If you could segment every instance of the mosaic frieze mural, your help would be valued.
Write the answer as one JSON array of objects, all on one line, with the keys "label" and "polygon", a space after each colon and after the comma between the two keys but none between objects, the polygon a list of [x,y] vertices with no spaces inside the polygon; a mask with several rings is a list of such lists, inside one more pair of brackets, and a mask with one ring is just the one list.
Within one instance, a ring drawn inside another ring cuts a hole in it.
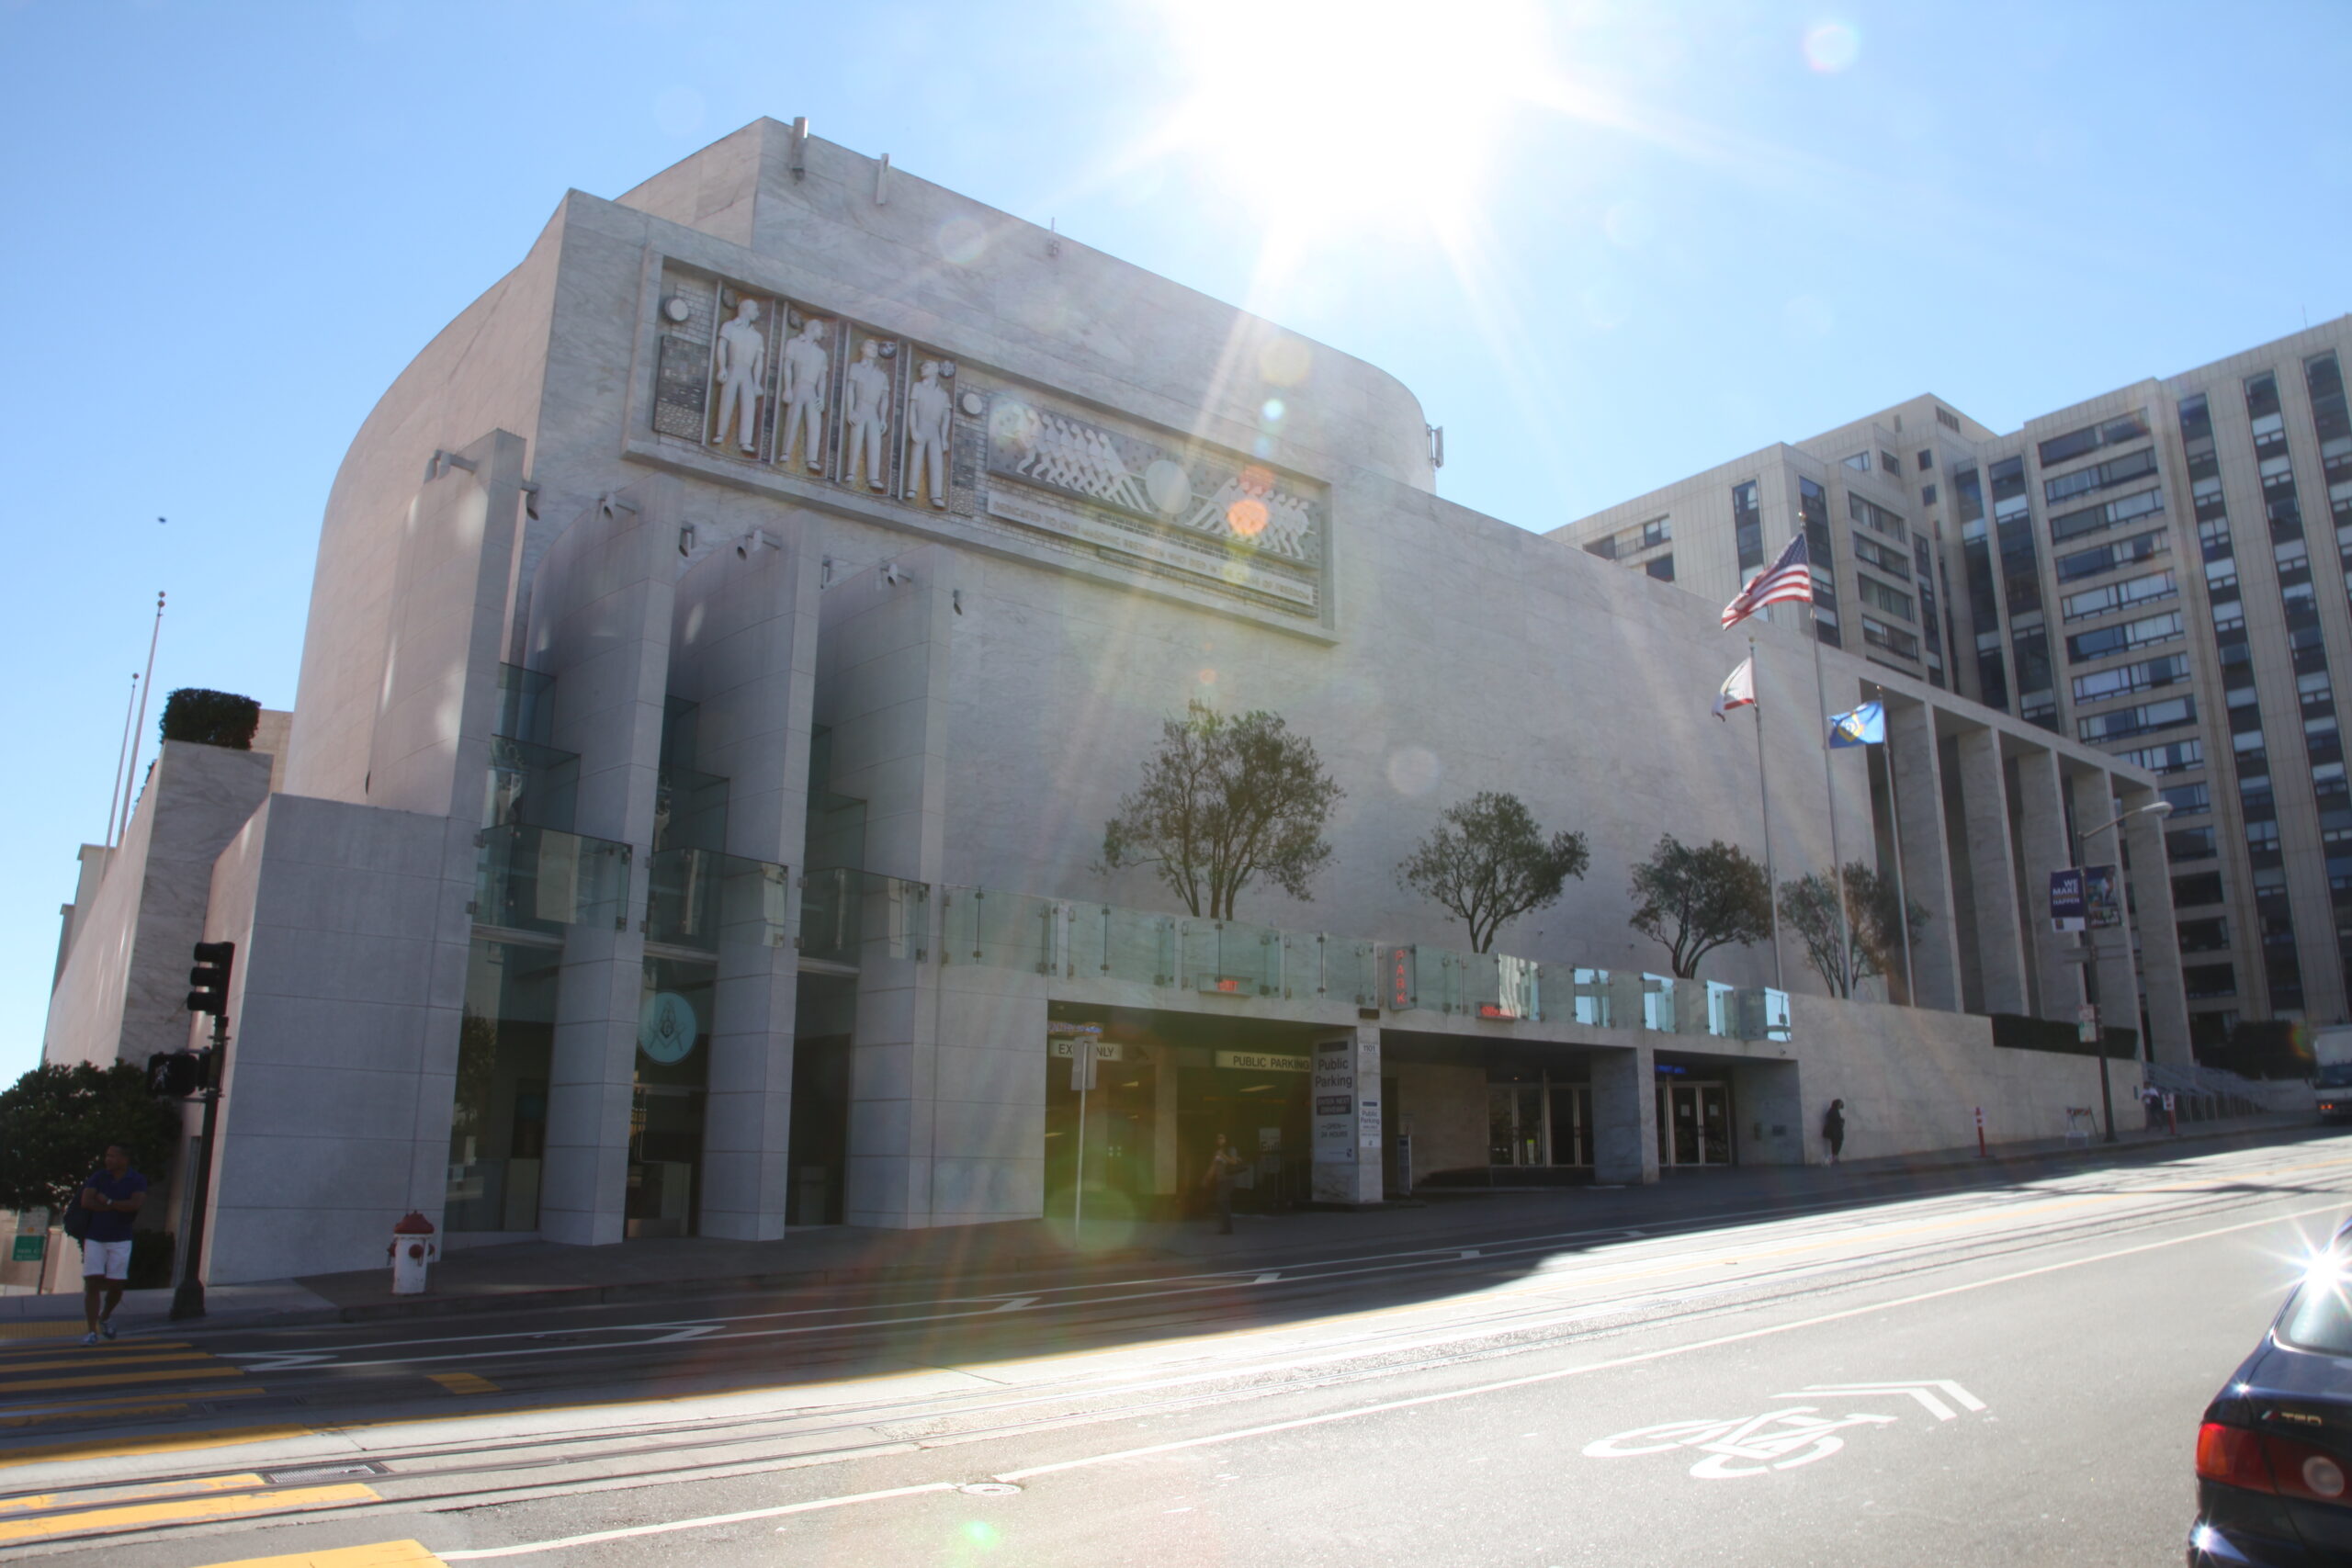
[{"label": "mosaic frieze mural", "polygon": [[766,296],[672,265],[662,275],[651,430],[667,442],[689,444],[714,457],[1019,536],[1034,548],[1187,583],[1299,616],[1316,616],[1322,603],[1326,505],[1320,489],[1217,447],[1081,408],[930,348],[802,303]]}]

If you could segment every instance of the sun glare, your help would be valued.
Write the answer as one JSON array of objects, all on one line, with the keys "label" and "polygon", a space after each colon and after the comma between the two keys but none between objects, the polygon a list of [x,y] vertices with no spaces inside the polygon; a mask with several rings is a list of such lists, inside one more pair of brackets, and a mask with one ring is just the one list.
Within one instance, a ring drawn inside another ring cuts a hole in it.
[{"label": "sun glare", "polygon": [[1398,219],[1442,221],[1476,196],[1493,164],[1511,110],[1531,96],[1544,67],[1545,35],[1541,13],[1524,0],[1473,0],[1442,10],[1399,0],[1171,0],[1163,13],[1181,55],[1188,90],[1167,140],[1213,158],[1224,181],[1272,227],[1384,226]]}]

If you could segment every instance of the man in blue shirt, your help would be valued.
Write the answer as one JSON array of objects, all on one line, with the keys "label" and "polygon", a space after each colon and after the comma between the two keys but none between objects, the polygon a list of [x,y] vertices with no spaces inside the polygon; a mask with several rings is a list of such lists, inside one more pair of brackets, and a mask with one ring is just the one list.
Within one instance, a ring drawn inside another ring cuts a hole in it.
[{"label": "man in blue shirt", "polygon": [[120,1144],[110,1144],[105,1151],[102,1167],[85,1182],[76,1201],[87,1213],[87,1232],[82,1243],[86,1328],[84,1345],[95,1345],[118,1334],[111,1318],[120,1302],[127,1281],[135,1218],[144,1201],[148,1183],[132,1168],[129,1151]]}]

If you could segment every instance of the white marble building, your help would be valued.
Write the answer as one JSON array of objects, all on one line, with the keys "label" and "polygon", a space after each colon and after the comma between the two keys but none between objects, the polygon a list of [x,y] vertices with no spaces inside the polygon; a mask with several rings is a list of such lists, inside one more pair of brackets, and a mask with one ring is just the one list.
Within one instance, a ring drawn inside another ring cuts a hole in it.
[{"label": "white marble building", "polygon": [[[2154,800],[2152,778],[2108,756],[1837,651],[1825,656],[1828,704],[1886,703],[1891,746],[1824,754],[1810,644],[1758,621],[1777,863],[1790,876],[1855,858],[1894,868],[1928,916],[1892,1002],[1831,999],[1795,946],[1724,950],[1670,988],[1661,949],[1628,931],[1627,871],[1665,834],[1761,846],[1755,730],[1708,716],[1718,682],[1747,649],[1696,598],[1437,497],[1423,411],[1376,367],[775,121],[759,121],[613,201],[570,192],[529,254],[419,354],[357,434],[329,499],[283,784],[254,802],[211,862],[200,933],[240,944],[211,1275],[225,1281],[373,1266],[398,1215],[418,1208],[462,1241],[780,1236],[790,1224],[932,1226],[1034,1217],[1065,1190],[1081,1136],[1102,1213],[1144,1213],[1192,1189],[1214,1131],[1258,1155],[1256,1195],[1365,1202],[1414,1178],[1655,1180],[1662,1165],[1806,1159],[1829,1098],[1848,1101],[1850,1156],[1962,1145],[1980,1106],[1996,1138],[2052,1137],[2100,1093],[2093,1057],[2020,1043],[2070,1033],[2086,988],[2133,995],[2133,932],[2072,964],[2032,889],[2078,855],[2069,835]],[[1253,886],[1233,927],[1188,917],[1146,873],[1100,871],[1103,829],[1169,718],[1193,701],[1283,714],[1345,788],[1311,903]],[[1395,869],[1442,811],[1484,788],[1517,792],[1544,824],[1589,836],[1589,873],[1480,954]],[[152,1032],[108,1025],[103,923],[140,918],[127,878],[164,789],[151,785],[130,840],[69,921],[50,1058],[144,1056]],[[2144,1032],[2157,1060],[2187,1058],[2178,958],[2162,876],[2135,886]],[[1106,1046],[1082,1130],[1058,1051],[1085,1037]],[[2126,823],[2132,858],[2161,867],[2153,818]]]}]

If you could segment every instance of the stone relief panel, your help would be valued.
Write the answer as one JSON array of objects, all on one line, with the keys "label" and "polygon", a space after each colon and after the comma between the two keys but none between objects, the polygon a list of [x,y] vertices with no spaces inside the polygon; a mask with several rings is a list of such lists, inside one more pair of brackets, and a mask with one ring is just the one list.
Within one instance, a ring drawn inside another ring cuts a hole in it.
[{"label": "stone relief panel", "polygon": [[1319,607],[1324,546],[1319,498],[1307,488],[1261,465],[1171,439],[1148,436],[1013,392],[997,393],[987,425],[989,514],[1028,525],[1066,533],[1105,549],[1130,554],[1159,570],[1204,578],[1296,609]]},{"label": "stone relief panel", "polygon": [[840,463],[836,479],[843,485],[870,493],[887,495],[892,492],[899,369],[902,355],[896,340],[852,327],[842,334],[845,363],[842,375],[839,441]]},{"label": "stone relief panel", "polygon": [[691,444],[713,459],[888,506],[1001,536],[1039,558],[1173,582],[1302,623],[1320,620],[1325,596],[1329,501],[1322,487],[1226,449],[1077,405],[958,360],[948,353],[673,265],[664,268],[657,301],[659,344],[650,423],[656,436]]}]

